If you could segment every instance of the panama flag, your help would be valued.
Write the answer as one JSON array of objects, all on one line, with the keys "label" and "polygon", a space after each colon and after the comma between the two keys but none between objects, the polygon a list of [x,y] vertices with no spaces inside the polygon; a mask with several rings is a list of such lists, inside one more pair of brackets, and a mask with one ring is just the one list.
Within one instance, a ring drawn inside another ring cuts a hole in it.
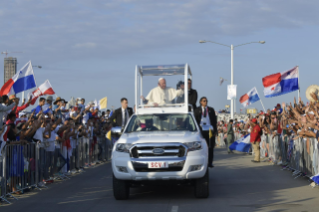
[{"label": "panama flag", "polygon": [[258,93],[256,88],[255,87],[253,88],[247,93],[240,97],[240,100],[239,100],[241,104],[245,107],[246,107],[260,100]]},{"label": "panama flag", "polygon": [[7,95],[16,94],[30,89],[36,87],[36,83],[32,66],[31,61],[30,61],[21,69],[10,79],[4,84],[0,91],[0,95]]},{"label": "panama flag", "polygon": [[250,141],[250,134],[247,134],[247,135],[239,139],[230,145],[229,148],[230,150],[234,150],[242,152],[249,152],[251,146]]},{"label": "panama flag", "polygon": [[317,184],[319,184],[319,174],[317,174],[311,177],[309,178],[311,179]]},{"label": "panama flag", "polygon": [[284,72],[282,73],[278,73],[267,76],[262,79],[264,87],[264,94],[266,98],[274,97],[295,91],[299,89],[299,78],[299,70],[298,66],[297,66],[292,69]]},{"label": "panama flag", "polygon": [[55,94],[55,93],[49,81],[50,80],[47,80],[42,84],[35,90],[31,93],[28,94],[30,100],[30,98],[32,99],[31,104],[32,105],[34,105],[38,97],[44,95],[51,95]]}]

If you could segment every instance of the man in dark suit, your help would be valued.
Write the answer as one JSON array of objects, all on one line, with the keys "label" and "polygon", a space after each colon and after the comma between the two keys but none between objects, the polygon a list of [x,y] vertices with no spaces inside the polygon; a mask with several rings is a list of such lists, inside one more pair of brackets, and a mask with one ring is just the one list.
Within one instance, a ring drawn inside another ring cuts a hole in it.
[{"label": "man in dark suit", "polygon": [[[128,102],[126,98],[122,98],[121,101],[121,107],[115,110],[111,117],[109,119],[113,125],[122,127],[123,128],[125,127],[130,117],[132,116],[133,112],[132,108],[128,107]],[[115,125],[114,122],[114,118],[115,120]]]},{"label": "man in dark suit", "polygon": [[[212,107],[208,107],[207,104],[208,102],[206,97],[202,97],[200,100],[200,104],[201,106],[196,109],[194,114],[195,116],[196,121],[200,127],[201,128],[201,132],[206,141],[209,148],[209,155],[208,166],[210,167],[214,167],[212,163],[213,161],[213,153],[215,145],[215,136],[217,133],[217,120],[215,111]],[[210,128],[213,134],[211,138],[209,138],[209,130]]]},{"label": "man in dark suit", "polygon": [[196,90],[192,89],[192,80],[190,79],[188,79],[188,99],[189,105],[190,103],[193,107],[194,112],[196,108],[196,104],[198,96],[198,95]]}]

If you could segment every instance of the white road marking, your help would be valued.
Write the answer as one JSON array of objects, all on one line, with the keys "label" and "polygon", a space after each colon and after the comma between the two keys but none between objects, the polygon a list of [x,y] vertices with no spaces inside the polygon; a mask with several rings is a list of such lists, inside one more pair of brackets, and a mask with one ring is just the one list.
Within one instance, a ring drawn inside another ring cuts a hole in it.
[{"label": "white road marking", "polygon": [[172,206],[172,208],[171,212],[178,212],[178,208],[180,207],[177,206]]}]

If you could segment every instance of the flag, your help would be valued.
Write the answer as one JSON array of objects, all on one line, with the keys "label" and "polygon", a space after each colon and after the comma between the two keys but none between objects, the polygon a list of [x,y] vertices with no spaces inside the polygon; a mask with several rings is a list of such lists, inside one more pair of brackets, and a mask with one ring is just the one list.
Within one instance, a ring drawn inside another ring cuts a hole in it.
[{"label": "flag", "polygon": [[112,139],[111,135],[111,131],[110,129],[108,133],[107,131],[106,138],[111,141]]},{"label": "flag", "polygon": [[93,102],[94,106],[94,111],[96,108],[99,109],[99,104],[95,98],[95,101]]},{"label": "flag", "polygon": [[211,129],[209,127],[209,139],[213,137],[213,133]]},{"label": "flag", "polygon": [[70,109],[71,106],[75,106],[76,105],[76,101],[74,97],[72,97],[68,102],[66,105],[66,109]]},{"label": "flag", "polygon": [[309,178],[312,180],[317,184],[319,184],[319,174],[316,174],[316,175]]},{"label": "flag", "polygon": [[234,150],[242,152],[249,152],[251,146],[250,141],[250,134],[247,134],[247,135],[239,139],[230,145],[229,148],[230,150]]},{"label": "flag", "polygon": [[99,108],[100,110],[108,108],[107,107],[107,97],[105,97],[99,100],[99,105],[100,107]]},{"label": "flag", "polygon": [[246,107],[260,100],[256,87],[253,88],[247,93],[240,97],[240,100],[239,100],[241,104],[245,107]]},{"label": "flag", "polygon": [[55,93],[49,81],[50,80],[47,80],[35,90],[31,93],[28,94],[29,98],[31,98],[32,99],[31,104],[32,105],[34,105],[38,97],[44,95],[51,95],[55,94]]},{"label": "flag", "polygon": [[36,84],[33,70],[32,65],[30,60],[26,65],[25,65],[10,79],[3,85],[0,91],[0,95],[8,95],[20,93],[20,92],[31,89],[36,87]]},{"label": "flag", "polygon": [[264,87],[264,94],[266,98],[274,97],[295,91],[299,89],[299,83],[298,85],[299,77],[299,70],[298,66],[297,66],[292,69],[281,73],[278,73],[267,76],[262,79]]},{"label": "flag", "polygon": [[110,112],[109,116],[110,118],[113,114],[113,108]]}]

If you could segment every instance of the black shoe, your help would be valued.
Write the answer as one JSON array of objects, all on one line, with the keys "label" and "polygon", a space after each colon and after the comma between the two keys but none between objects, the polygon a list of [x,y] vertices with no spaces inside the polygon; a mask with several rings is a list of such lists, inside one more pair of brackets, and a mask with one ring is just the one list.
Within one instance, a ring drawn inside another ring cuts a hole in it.
[{"label": "black shoe", "polygon": [[214,166],[215,165],[211,164],[207,167],[213,168]]},{"label": "black shoe", "polygon": [[250,160],[255,163],[260,163],[260,161]]}]

